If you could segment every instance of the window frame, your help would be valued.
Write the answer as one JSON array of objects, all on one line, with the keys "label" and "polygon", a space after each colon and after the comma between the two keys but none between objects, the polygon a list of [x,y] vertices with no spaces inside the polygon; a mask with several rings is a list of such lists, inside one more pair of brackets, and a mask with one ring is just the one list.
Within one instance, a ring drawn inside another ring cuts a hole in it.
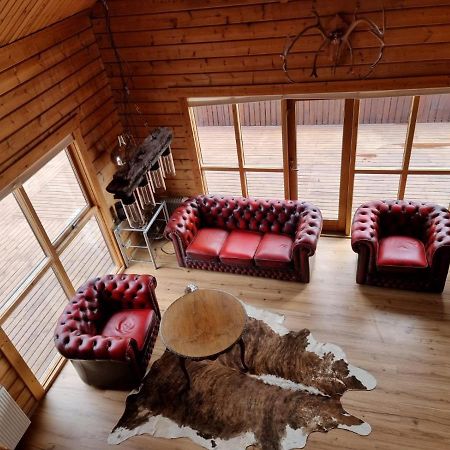
[{"label": "window frame", "polygon": [[[52,270],[69,301],[75,293],[77,286],[73,286],[59,256],[78,235],[91,218],[95,217],[106,246],[115,265],[115,272],[123,271],[124,265],[122,257],[114,245],[114,240],[110,234],[98,204],[96,192],[85,166],[81,149],[74,136],[70,135],[62,141],[27,171],[26,175],[16,182],[8,192],[4,192],[2,198],[9,194],[13,195],[45,255],[43,259],[9,296],[0,309],[0,334],[10,347],[15,348],[2,328],[2,325],[21,304],[33,288],[49,270]],[[52,243],[43,226],[23,186],[25,182],[33,176],[44,166],[63,150],[70,163],[86,202],[86,206],[71,220]],[[26,366],[23,376],[24,381],[35,388],[39,396],[49,388],[66,361],[61,355],[45,374],[44,378],[40,382],[17,351],[15,350],[14,358],[22,367]]]},{"label": "window frame", "polygon": [[[205,164],[202,157],[201,146],[197,131],[197,126],[194,115],[193,107],[189,107],[189,112],[197,154],[202,180],[202,185],[204,192],[208,191],[207,183],[205,175],[205,172],[239,172],[241,195],[248,198],[248,187],[246,173],[279,173],[283,174],[285,198],[289,198],[289,182],[285,168],[285,163],[287,159],[286,154],[286,149],[284,143],[285,140],[283,136],[283,159],[281,167],[259,166],[253,166],[245,163],[244,148],[244,144],[242,136],[241,123],[240,119],[239,104],[235,103],[231,103],[232,111],[232,119],[235,137],[238,166],[217,165]],[[281,100],[282,118],[284,117],[283,110],[284,109],[283,102],[286,102]],[[284,126],[281,125],[283,134]]]},{"label": "window frame", "polygon": [[[203,98],[187,98],[185,103],[188,109],[188,113],[201,181],[203,193],[208,192],[204,172],[224,171],[239,172],[242,196],[248,196],[246,173],[253,172],[283,172],[285,199],[298,199],[297,186],[297,160],[295,102],[300,100],[329,99],[345,99],[341,165],[338,220],[324,220],[323,229],[327,232],[350,234],[353,211],[352,207],[355,184],[355,174],[399,175],[399,182],[396,199],[404,199],[409,175],[443,175],[450,176],[450,167],[433,168],[419,167],[410,167],[411,155],[413,151],[415,126],[416,126],[420,97],[435,94],[449,94],[448,89],[425,89],[412,91],[350,92],[341,94],[303,95],[282,96]],[[413,96],[408,119],[401,168],[356,167],[356,158],[360,105],[360,99],[367,98],[387,97],[390,96]],[[239,119],[239,103],[255,102],[265,100],[281,100],[281,108],[283,148],[283,168],[259,167],[244,164],[242,136]],[[193,108],[198,106],[231,104],[233,108],[233,121],[238,159],[238,167],[203,164],[201,150]]]}]

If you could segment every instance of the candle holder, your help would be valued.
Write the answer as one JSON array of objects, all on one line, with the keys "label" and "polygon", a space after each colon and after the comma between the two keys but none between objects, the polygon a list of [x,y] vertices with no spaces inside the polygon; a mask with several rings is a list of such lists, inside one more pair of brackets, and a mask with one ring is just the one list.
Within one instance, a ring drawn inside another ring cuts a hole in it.
[{"label": "candle holder", "polygon": [[166,186],[164,180],[163,172],[162,172],[160,164],[157,161],[151,168],[148,173],[149,173],[153,182],[153,185],[155,189],[166,189]]},{"label": "candle holder", "polygon": [[139,200],[140,206],[146,218],[148,216],[155,205],[156,204],[151,184],[146,176],[136,189],[137,196]]},{"label": "candle holder", "polygon": [[145,219],[141,209],[138,201],[135,195],[121,199],[122,205],[129,224],[131,228],[142,228],[145,224]]},{"label": "candle holder", "polygon": [[163,165],[165,173],[169,175],[174,176],[176,175],[176,172],[174,164],[173,157],[170,146],[162,153],[161,159],[163,164]]}]

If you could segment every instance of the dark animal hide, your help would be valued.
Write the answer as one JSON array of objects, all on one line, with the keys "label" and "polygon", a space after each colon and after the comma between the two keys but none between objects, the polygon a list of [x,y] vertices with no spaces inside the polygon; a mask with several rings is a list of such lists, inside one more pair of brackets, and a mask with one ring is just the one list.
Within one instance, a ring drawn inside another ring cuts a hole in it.
[{"label": "dark animal hide", "polygon": [[253,444],[264,450],[286,450],[303,447],[309,434],[315,431],[325,432],[335,428],[344,428],[360,434],[369,434],[370,426],[361,420],[347,413],[340,403],[341,395],[348,389],[373,389],[376,381],[365,371],[349,365],[341,356],[345,356],[338,347],[315,342],[308,330],[280,333],[263,321],[249,318],[244,336],[245,348],[245,361],[249,369],[249,373],[242,373],[239,349],[237,345],[213,361],[187,361],[186,366],[191,378],[191,390],[183,392],[186,380],[180,367],[178,357],[168,352],[155,362],[144,380],[139,392],[131,394],[127,400],[126,411],[110,436],[109,443],[119,443],[128,437],[146,432],[159,437],[187,437],[207,448],[238,450]]}]

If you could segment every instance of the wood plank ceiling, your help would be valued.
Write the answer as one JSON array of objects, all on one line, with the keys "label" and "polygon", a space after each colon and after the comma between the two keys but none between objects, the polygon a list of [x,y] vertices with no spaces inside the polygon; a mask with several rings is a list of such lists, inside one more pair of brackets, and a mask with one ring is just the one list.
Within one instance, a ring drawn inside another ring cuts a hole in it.
[{"label": "wood plank ceiling", "polygon": [[15,0],[0,0],[0,46],[6,45],[77,13],[84,10],[92,7],[96,2],[96,0],[79,0],[75,1],[65,0],[23,0],[19,1]]}]

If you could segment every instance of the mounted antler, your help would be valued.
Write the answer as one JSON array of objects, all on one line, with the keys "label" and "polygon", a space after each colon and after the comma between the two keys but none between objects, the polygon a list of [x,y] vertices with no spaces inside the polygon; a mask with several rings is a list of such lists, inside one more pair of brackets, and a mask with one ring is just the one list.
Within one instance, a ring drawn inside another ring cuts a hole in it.
[{"label": "mounted antler", "polygon": [[384,40],[385,26],[385,12],[383,7],[382,11],[383,19],[383,23],[381,28],[372,20],[368,18],[358,17],[356,9],[353,16],[353,21],[349,24],[343,19],[341,14],[336,14],[335,19],[336,25],[330,30],[326,30],[321,23],[321,19],[314,9],[313,13],[316,19],[315,23],[306,27],[295,36],[288,39],[282,54],[280,55],[282,59],[282,69],[291,83],[296,82],[289,73],[288,60],[290,54],[294,46],[303,35],[308,31],[314,29],[318,31],[323,40],[320,46],[314,56],[312,71],[310,76],[314,78],[318,78],[317,67],[317,61],[320,54],[331,45],[335,47],[332,72],[335,74],[336,68],[340,61],[344,50],[347,48],[350,56],[350,71],[353,72],[353,49],[350,40],[352,34],[359,26],[366,25],[370,28],[367,31],[373,35],[378,41],[380,45],[378,56],[370,66],[369,72],[362,78],[367,78],[372,72],[383,56],[385,44]]}]

